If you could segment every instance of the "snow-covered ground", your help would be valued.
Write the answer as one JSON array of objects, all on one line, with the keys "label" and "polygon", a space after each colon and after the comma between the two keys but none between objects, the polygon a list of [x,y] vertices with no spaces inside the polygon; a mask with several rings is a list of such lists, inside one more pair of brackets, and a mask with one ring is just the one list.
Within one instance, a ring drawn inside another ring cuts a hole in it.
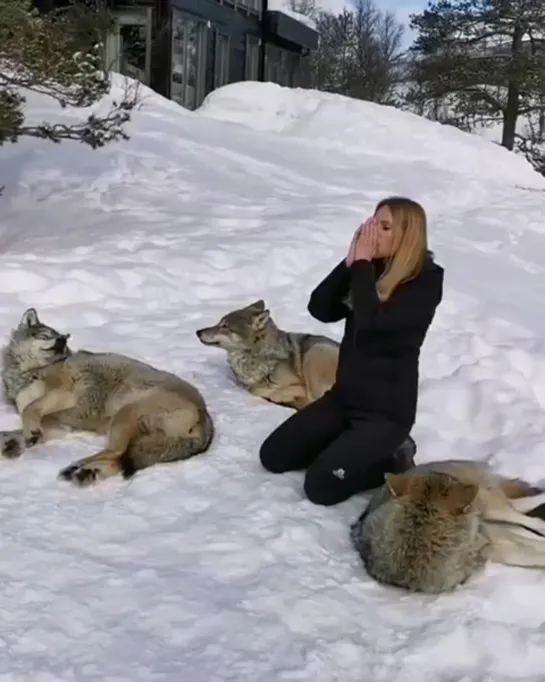
[{"label": "snow-covered ground", "polygon": [[[486,124],[480,123],[476,123],[472,125],[471,133],[479,136],[489,141],[497,144],[501,144],[503,132],[503,123],[502,118],[499,114],[495,119],[489,120]],[[529,140],[534,139],[540,129],[539,124],[539,113],[536,111],[530,114],[520,115],[517,120],[516,129],[516,133],[523,138]],[[433,117],[438,116],[444,120],[450,116],[452,121],[456,115],[456,104],[457,95],[451,97],[447,97],[438,108],[438,112],[433,112],[431,105],[426,112],[426,116]],[[408,82],[395,88],[397,97],[399,102],[404,102],[411,83]],[[498,97],[498,91],[494,88],[488,88],[494,97]],[[519,140],[517,140],[515,146],[517,153],[522,154],[519,150]],[[415,106],[406,108],[411,111],[416,111]],[[542,146],[545,151],[545,143]]]},{"label": "snow-covered ground", "polygon": [[[341,335],[341,327],[317,324],[305,311],[309,291],[345,253],[354,229],[384,194],[403,193],[422,201],[429,213],[431,246],[446,269],[445,296],[422,355],[422,390],[415,433],[421,460],[456,457],[491,460],[504,472],[537,481],[545,479],[545,181],[521,159],[483,140],[402,112],[335,96],[285,90],[274,85],[242,84],[219,90],[194,114],[149,92],[129,127],[132,140],[94,152],[72,142],[57,146],[33,140],[0,148],[0,179],[7,187],[0,201],[0,323],[5,338],[27,306],[35,306],[45,322],[71,333],[74,347],[124,352],[195,381],[205,395],[218,430],[210,452],[187,462],[144,470],[130,484],[115,480],[81,491],[55,480],[60,467],[98,448],[101,438],[81,434],[44,445],[0,467],[1,554],[0,682],[504,682],[545,680],[545,579],[535,572],[490,565],[481,577],[451,595],[428,599],[388,590],[367,579],[349,543],[348,526],[365,504],[362,495],[334,508],[318,508],[302,498],[302,473],[274,477],[261,470],[257,454],[262,438],[292,412],[246,395],[234,384],[220,350],[201,346],[194,332],[233,308],[264,297],[280,327]],[[32,96],[28,111],[35,119],[57,113],[52,105]],[[0,428],[12,428],[18,421],[11,409],[2,406]]]}]

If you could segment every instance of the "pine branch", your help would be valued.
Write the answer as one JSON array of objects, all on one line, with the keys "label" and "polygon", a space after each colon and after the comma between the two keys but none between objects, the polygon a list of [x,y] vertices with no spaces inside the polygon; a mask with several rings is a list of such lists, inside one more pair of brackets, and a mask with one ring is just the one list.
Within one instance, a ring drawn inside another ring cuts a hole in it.
[{"label": "pine branch", "polygon": [[[78,141],[95,149],[114,141],[129,139],[124,127],[130,120],[132,110],[140,103],[140,88],[138,83],[127,84],[118,99],[103,107],[104,97],[110,93],[111,85],[110,75],[103,67],[103,47],[102,38],[112,19],[107,13],[87,7],[83,1],[69,8],[43,15],[32,9],[30,0],[0,0],[0,146],[6,142],[15,143],[23,136],[35,137],[57,143],[67,140]],[[58,123],[46,121],[34,124],[25,121],[26,93],[37,94],[55,101],[63,108],[87,109],[100,104],[100,110],[92,110],[73,122]]]}]

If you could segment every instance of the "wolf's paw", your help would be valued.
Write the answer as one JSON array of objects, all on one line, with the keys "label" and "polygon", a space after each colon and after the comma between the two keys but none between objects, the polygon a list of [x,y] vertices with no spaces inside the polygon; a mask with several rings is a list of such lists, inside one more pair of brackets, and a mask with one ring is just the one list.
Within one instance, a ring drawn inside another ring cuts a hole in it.
[{"label": "wolf's paw", "polygon": [[32,430],[29,435],[25,436],[24,443],[25,447],[31,447],[44,440],[44,438],[42,430],[38,428],[39,429]]},{"label": "wolf's paw", "polygon": [[22,430],[13,430],[11,431],[0,431],[0,452],[3,457],[9,459],[14,459],[19,457],[25,448]]},{"label": "wolf's paw", "polygon": [[58,479],[70,482],[79,487],[87,487],[97,482],[103,478],[100,469],[90,464],[84,464],[76,463],[66,467],[59,472]]}]

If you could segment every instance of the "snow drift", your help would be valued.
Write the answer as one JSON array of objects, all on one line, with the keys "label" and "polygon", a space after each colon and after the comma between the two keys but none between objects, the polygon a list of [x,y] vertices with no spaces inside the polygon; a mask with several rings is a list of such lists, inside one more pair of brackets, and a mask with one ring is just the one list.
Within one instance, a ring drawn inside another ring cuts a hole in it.
[{"label": "snow drift", "polygon": [[310,90],[291,90],[275,84],[236,83],[212,92],[207,98],[199,111],[201,115],[218,120],[240,123],[255,130],[279,133],[312,143],[322,152],[339,151],[347,155],[364,156],[383,164],[430,164],[442,170],[497,182],[545,188],[545,179],[534,171],[530,164],[522,157],[514,155],[504,148],[450,126],[428,120],[411,113],[394,108],[338,95]]}]

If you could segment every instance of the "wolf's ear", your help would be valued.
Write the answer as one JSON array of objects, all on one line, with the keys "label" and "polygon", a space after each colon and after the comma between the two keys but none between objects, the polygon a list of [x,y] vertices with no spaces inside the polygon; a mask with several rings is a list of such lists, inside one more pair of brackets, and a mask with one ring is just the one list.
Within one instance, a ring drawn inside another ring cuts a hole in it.
[{"label": "wolf's ear", "polygon": [[474,484],[470,484],[456,481],[450,488],[445,498],[445,505],[450,512],[456,515],[460,515],[465,513],[476,497],[478,492],[478,486]]},{"label": "wolf's ear", "polygon": [[265,303],[263,299],[260,299],[248,305],[247,308],[252,309],[252,311],[261,312],[265,311],[266,305],[265,307]]},{"label": "wolf's ear", "polygon": [[39,325],[39,319],[36,310],[33,308],[28,308],[24,313],[20,321],[19,325],[25,327],[31,327]]},{"label": "wolf's ear", "polygon": [[253,316],[251,323],[253,330],[259,330],[263,329],[266,325],[270,318],[270,310],[264,310]]},{"label": "wolf's ear", "polygon": [[396,474],[386,473],[384,477],[386,486],[388,487],[389,491],[393,498],[397,498],[405,495],[408,491],[409,486],[410,482],[408,477],[402,474]]}]

